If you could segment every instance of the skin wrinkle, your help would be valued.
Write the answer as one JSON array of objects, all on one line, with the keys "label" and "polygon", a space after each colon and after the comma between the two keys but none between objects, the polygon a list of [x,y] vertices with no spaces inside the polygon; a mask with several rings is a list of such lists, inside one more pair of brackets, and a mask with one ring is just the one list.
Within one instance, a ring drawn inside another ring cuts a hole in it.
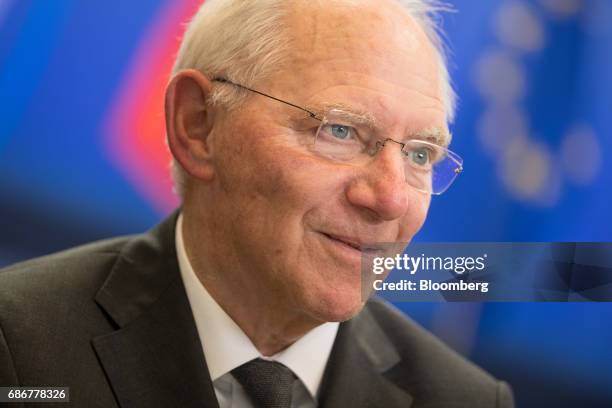
[{"label": "skin wrinkle", "polygon": [[[417,99],[427,100],[427,109],[437,110],[434,114],[444,115],[444,109],[440,93],[431,93],[430,90],[439,87],[439,81],[423,80],[421,76],[416,76],[411,73],[406,73],[405,69],[401,69],[396,73],[389,75],[387,71],[377,79],[372,82],[372,86],[390,90],[398,88],[407,90],[403,101],[413,101]],[[334,86],[341,87],[346,85],[354,90],[358,88],[368,89],[369,88],[362,84],[367,77],[362,73],[355,74],[353,70],[345,72],[340,72],[334,69],[328,69],[329,66],[337,65],[341,63],[337,61],[334,63],[329,63],[325,65],[325,69],[326,75],[331,76],[336,72],[339,74],[334,77],[337,79]],[[303,82],[314,82],[313,73],[318,68],[311,65],[305,70],[296,73],[296,77],[301,76],[308,78]],[[385,123],[392,121],[389,119],[385,119],[384,115],[389,109],[383,108],[379,113],[373,115]],[[319,94],[328,90],[324,87],[320,87],[314,90],[314,94]],[[391,82],[390,78],[401,78],[405,78],[405,83],[399,83],[398,80]],[[306,105],[311,106],[315,104],[306,97]],[[371,109],[366,109],[359,107],[362,111],[374,111]],[[369,98],[370,100],[379,101],[379,98]],[[441,121],[441,126],[446,126],[445,121]],[[428,74],[431,78],[431,72],[437,68],[433,68]],[[370,64],[379,68],[382,68],[374,63]],[[377,104],[385,106],[382,101]],[[387,127],[392,128],[393,122]],[[421,127],[417,122],[414,126]],[[405,133],[410,134],[409,128]],[[378,68],[378,73],[382,70]],[[352,91],[348,90],[347,94]],[[403,75],[399,75],[400,71]],[[355,86],[356,83],[360,85]]]},{"label": "skin wrinkle", "polygon": [[[321,116],[325,116],[330,110],[340,110],[350,115],[350,118],[357,123],[367,125],[372,129],[376,129],[380,130],[382,127],[377,119],[367,111],[356,109],[348,104],[328,101],[310,105],[305,108],[310,111],[314,112]],[[448,147],[452,138],[446,126],[440,128],[436,127],[413,133],[409,132],[405,132],[403,137],[396,138],[390,137],[398,141],[404,141],[412,139],[420,139],[425,140],[443,147]],[[296,107],[286,107],[286,110],[294,110],[291,114],[287,114],[295,122],[302,120],[309,120],[309,117],[295,118],[298,116],[304,116],[305,112],[300,112]],[[378,101],[381,110],[385,110],[384,102]],[[433,98],[438,104],[443,102],[437,98]],[[430,108],[439,111],[439,107],[433,106]],[[299,104],[294,102],[288,101],[293,104],[299,106]],[[421,94],[423,97],[428,98],[429,96]],[[381,137],[382,140],[387,137]]]},{"label": "skin wrinkle", "polygon": [[405,134],[402,137],[396,138],[391,135],[386,135],[381,131],[381,127],[376,119],[372,117],[369,113],[353,109],[348,105],[341,103],[324,102],[317,108],[311,108],[316,112],[324,112],[323,116],[327,115],[332,110],[337,110],[341,112],[347,120],[354,124],[366,126],[373,132],[377,132],[379,135],[376,140],[384,140],[388,137],[398,142],[403,142],[416,139],[423,140],[446,148],[450,143],[451,136],[446,128],[432,127],[418,132]]},{"label": "skin wrinkle", "polygon": [[[383,149],[368,164],[360,167],[321,159],[295,140],[297,130],[290,127],[302,111],[258,95],[251,95],[238,111],[227,111],[221,106],[207,106],[214,121],[211,132],[189,139],[202,141],[196,150],[207,152],[194,159],[192,154],[176,154],[182,148],[172,133],[186,124],[170,125],[169,140],[178,161],[192,176],[193,186],[185,197],[183,208],[185,247],[195,272],[210,294],[242,329],[264,355],[276,354],[322,322],[348,320],[362,309],[360,258],[348,256],[342,244],[336,243],[324,234],[358,239],[364,242],[409,242],[424,223],[431,198],[406,185],[402,158],[397,143]],[[439,72],[432,46],[418,25],[403,11],[386,10],[375,2],[358,10],[327,8],[325,14],[308,7],[294,11],[291,36],[299,57],[267,82],[258,84],[257,89],[302,106],[319,106],[326,103],[342,104],[369,115],[386,134],[400,136],[445,126],[444,106],[441,101]],[[411,39],[397,38],[397,33],[386,25],[355,26],[365,15],[382,21],[395,20],[399,26],[410,20]],[[177,99],[168,108],[189,111],[195,104]],[[201,131],[204,127],[192,123],[185,129],[187,133]],[[197,82],[184,79],[183,86],[202,86]],[[312,32],[328,42],[313,41]],[[385,53],[379,51],[390,47],[399,52]],[[182,83],[179,73],[172,86]]]},{"label": "skin wrinkle", "polygon": [[[353,107],[348,104],[340,102],[322,102],[320,103],[309,103],[309,109],[315,112],[326,112],[335,108],[349,112],[362,117],[361,123],[364,122],[376,130],[381,134],[386,134],[381,139],[388,137],[398,141],[402,141],[416,138],[430,141],[443,147],[447,147],[450,143],[451,139],[450,133],[445,125],[440,127],[431,127],[422,131],[414,131],[410,129],[406,129],[402,131],[382,131],[382,129],[393,129],[395,125],[387,126],[383,126],[377,118],[365,110]],[[377,101],[380,111],[386,112],[388,110],[383,101]],[[430,108],[440,113],[442,113],[437,106]],[[438,104],[442,104],[441,100],[437,99]],[[392,135],[403,135],[393,137]],[[423,97],[428,97],[424,94]]]}]

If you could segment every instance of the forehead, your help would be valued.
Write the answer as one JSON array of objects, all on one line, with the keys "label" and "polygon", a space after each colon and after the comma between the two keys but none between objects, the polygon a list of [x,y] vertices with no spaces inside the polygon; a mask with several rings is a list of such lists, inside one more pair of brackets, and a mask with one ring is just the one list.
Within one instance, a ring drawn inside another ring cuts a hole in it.
[{"label": "forehead", "polygon": [[324,8],[316,1],[311,2],[301,1],[294,2],[288,15],[288,25],[293,47],[290,56],[294,65],[312,66],[313,62],[327,64],[327,69],[333,69],[336,64],[340,69],[343,62],[352,64],[354,60],[360,60],[360,70],[364,71],[385,69],[395,74],[394,79],[401,80],[400,72],[424,76],[432,76],[432,72],[438,72],[439,65],[437,52],[422,28],[403,6],[393,0],[357,1],[329,1]]},{"label": "forehead", "polygon": [[295,1],[287,17],[292,46],[287,69],[274,82],[273,88],[283,95],[288,95],[311,107],[334,103],[350,107],[355,111],[369,113],[387,128],[405,125],[400,131],[408,134],[446,125],[442,95],[440,63],[438,53],[419,24],[404,7],[391,0],[365,1],[325,1],[326,7],[320,7],[321,2]]}]

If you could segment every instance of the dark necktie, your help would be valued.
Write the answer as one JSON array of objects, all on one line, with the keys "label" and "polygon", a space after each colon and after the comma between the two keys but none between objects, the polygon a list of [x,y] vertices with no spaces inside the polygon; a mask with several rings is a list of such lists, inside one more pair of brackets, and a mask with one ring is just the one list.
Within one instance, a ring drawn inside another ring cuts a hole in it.
[{"label": "dark necktie", "polygon": [[232,374],[245,389],[247,393],[257,408],[291,408],[291,391],[293,383],[296,377],[289,368],[278,362],[268,361],[258,358],[242,365],[232,370]]}]

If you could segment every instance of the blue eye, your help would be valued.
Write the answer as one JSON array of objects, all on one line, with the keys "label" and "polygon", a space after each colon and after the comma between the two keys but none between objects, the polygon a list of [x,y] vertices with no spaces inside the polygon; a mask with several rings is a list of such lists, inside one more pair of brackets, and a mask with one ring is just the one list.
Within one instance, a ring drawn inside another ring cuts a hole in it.
[{"label": "blue eye", "polygon": [[331,135],[336,138],[338,139],[345,140],[351,137],[351,131],[352,129],[348,126],[341,125],[337,124],[331,124],[329,125],[328,125],[331,131]]},{"label": "blue eye", "polygon": [[419,148],[421,149],[416,149],[410,152],[410,157],[413,161],[416,164],[420,166],[425,166],[430,162],[431,156],[431,155],[428,149],[424,148]]}]

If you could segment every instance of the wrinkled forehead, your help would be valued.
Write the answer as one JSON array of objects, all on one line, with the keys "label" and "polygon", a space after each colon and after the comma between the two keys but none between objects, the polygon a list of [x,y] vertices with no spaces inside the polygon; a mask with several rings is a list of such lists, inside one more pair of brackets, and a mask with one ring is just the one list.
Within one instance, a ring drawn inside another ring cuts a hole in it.
[{"label": "wrinkled forehead", "polygon": [[369,70],[394,76],[400,80],[402,72],[423,77],[431,77],[432,82],[438,80],[439,62],[437,52],[422,28],[403,6],[393,0],[363,1],[346,1],[312,2],[298,1],[293,4],[288,15],[288,25],[293,47],[291,58],[296,65],[303,68],[311,67],[315,64],[327,64],[326,69],[331,70],[335,67],[342,69],[342,65],[359,63],[359,69],[365,72]]}]

